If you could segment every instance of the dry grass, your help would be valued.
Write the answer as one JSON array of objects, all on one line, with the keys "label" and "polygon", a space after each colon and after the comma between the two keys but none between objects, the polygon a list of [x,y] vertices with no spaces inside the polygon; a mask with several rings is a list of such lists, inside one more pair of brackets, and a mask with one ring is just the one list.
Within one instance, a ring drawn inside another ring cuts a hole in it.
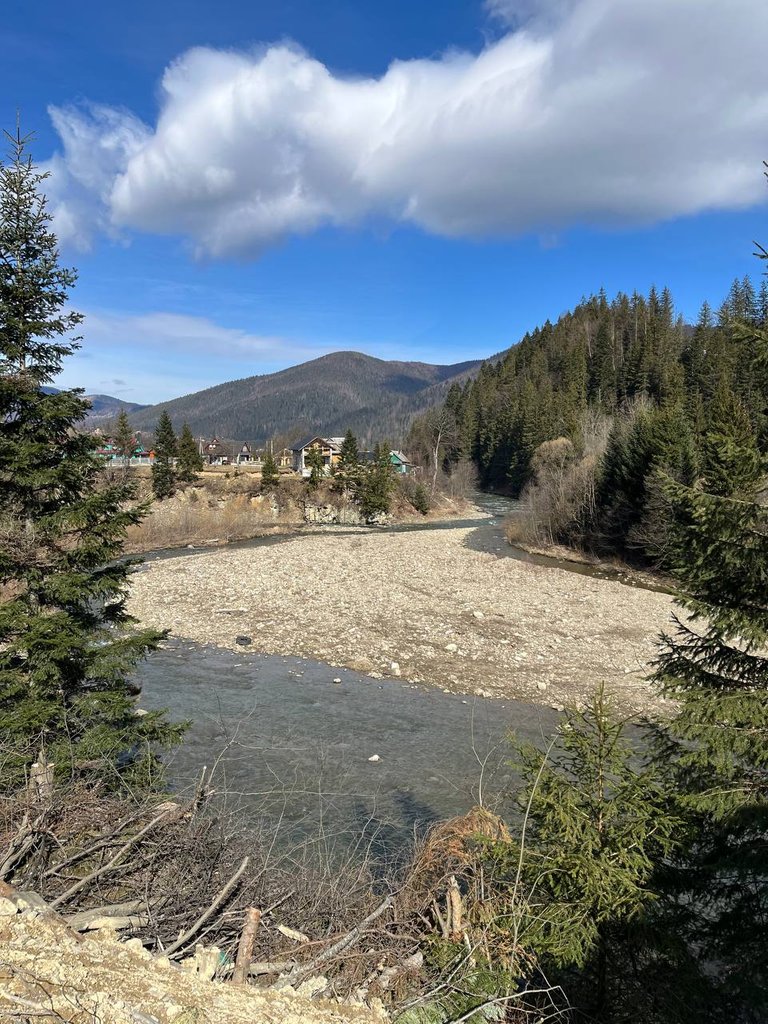
[{"label": "dry grass", "polygon": [[293,494],[294,488],[281,486],[274,495],[260,493],[251,473],[245,478],[206,478],[204,484],[186,487],[171,498],[153,504],[147,518],[127,532],[127,550],[132,553],[198,544],[226,543],[271,533],[302,522],[302,510]]}]

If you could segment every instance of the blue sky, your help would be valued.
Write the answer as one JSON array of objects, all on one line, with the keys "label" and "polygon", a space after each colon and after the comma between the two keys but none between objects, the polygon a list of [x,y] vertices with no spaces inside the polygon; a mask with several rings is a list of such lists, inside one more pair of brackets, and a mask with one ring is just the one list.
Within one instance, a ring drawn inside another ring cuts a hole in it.
[{"label": "blue sky", "polygon": [[10,128],[19,108],[24,129],[35,131],[34,156],[52,170],[48,191],[64,259],[80,269],[72,304],[87,314],[82,352],[70,361],[61,382],[142,402],[160,401],[229,379],[272,371],[329,351],[352,348],[385,358],[453,362],[492,354],[602,286],[609,292],[669,284],[684,316],[693,318],[703,298],[717,304],[735,276],[759,273],[752,239],[768,240],[767,194],[760,161],[768,156],[768,86],[763,67],[768,31],[768,6],[760,0],[622,0],[319,0],[96,3],[5,0],[1,115]]}]

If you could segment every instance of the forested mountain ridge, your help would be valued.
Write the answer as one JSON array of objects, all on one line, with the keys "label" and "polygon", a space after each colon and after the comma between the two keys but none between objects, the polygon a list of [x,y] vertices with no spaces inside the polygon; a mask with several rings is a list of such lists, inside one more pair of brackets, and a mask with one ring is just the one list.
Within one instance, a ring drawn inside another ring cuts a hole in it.
[{"label": "forested mountain ridge", "polygon": [[[558,486],[565,486],[566,471],[589,454],[593,463],[583,499],[590,507],[576,510],[578,522],[559,523],[552,540],[584,542],[626,552],[632,546],[648,554],[660,533],[653,522],[654,476],[662,472],[690,482],[706,469],[703,439],[719,418],[721,426],[749,432],[761,454],[768,452],[768,374],[755,363],[753,344],[743,326],[768,324],[768,287],[764,280],[758,291],[748,278],[734,283],[716,314],[705,302],[693,328],[676,313],[670,289],[653,290],[646,296],[620,294],[610,301],[604,292],[583,300],[574,310],[528,334],[495,363],[485,363],[473,380],[450,388],[442,409],[444,439],[441,454],[447,466],[467,457],[477,465],[482,485],[519,494],[552,471],[553,462],[560,460]],[[428,422],[415,423],[413,443],[430,434]],[[560,448],[541,447],[562,438]]]},{"label": "forested mountain ridge", "polygon": [[[122,409],[127,413],[137,412],[147,407],[145,405],[124,400],[113,396],[101,394],[87,394],[83,396],[86,401],[90,403],[90,408],[86,413],[86,419],[89,426],[99,425],[93,421],[113,419]],[[49,394],[60,394],[60,389],[46,386],[43,391]]]},{"label": "forested mountain ridge", "polygon": [[174,423],[187,422],[195,435],[231,437],[262,443],[275,435],[317,433],[341,435],[350,427],[364,442],[386,437],[398,443],[404,438],[415,415],[443,399],[451,382],[463,382],[482,365],[477,360],[442,366],[418,362],[386,361],[356,352],[335,352],[272,374],[256,376],[220,384],[196,393],[146,408],[131,418],[132,426],[152,431],[162,410],[166,408]]}]

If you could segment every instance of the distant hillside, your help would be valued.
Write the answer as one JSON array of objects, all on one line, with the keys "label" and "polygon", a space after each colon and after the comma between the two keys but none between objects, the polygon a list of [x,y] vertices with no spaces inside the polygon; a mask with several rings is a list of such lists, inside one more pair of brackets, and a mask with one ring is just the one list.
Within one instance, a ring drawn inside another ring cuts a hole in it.
[{"label": "distant hillside", "polygon": [[125,401],[121,399],[105,395],[86,395],[87,400],[91,402],[92,408],[88,415],[89,422],[96,419],[111,419],[124,409],[128,414],[145,409],[146,405]]},{"label": "distant hillside", "polygon": [[269,375],[255,376],[218,385],[190,395],[143,409],[131,416],[132,426],[144,430],[153,430],[162,409],[167,410],[177,428],[187,421],[195,435],[227,437],[262,443],[276,435],[297,435],[315,432],[336,435],[351,427],[365,444],[386,437],[396,444],[402,441],[414,416],[442,399],[451,383],[468,379],[480,368],[480,360],[442,366],[416,362],[386,361],[355,352],[337,352]]},{"label": "distant hillside", "polygon": [[[108,421],[117,416],[122,408],[129,414],[146,408],[146,405],[126,401],[112,396],[100,394],[88,394],[83,397],[90,402],[92,407],[88,414],[87,419],[89,423],[95,420],[101,420]],[[45,386],[42,390],[50,394],[58,394],[61,389]]]}]

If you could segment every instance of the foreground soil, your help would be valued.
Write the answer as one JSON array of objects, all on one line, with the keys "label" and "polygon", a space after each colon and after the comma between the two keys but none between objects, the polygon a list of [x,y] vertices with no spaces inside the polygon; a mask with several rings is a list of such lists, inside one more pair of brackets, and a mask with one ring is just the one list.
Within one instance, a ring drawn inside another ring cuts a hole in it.
[{"label": "foreground soil", "polygon": [[307,657],[381,677],[392,676],[457,692],[492,697],[513,697],[556,706],[585,700],[602,680],[629,711],[659,710],[661,703],[645,680],[659,632],[668,627],[672,604],[667,595],[475,551],[464,546],[471,529],[455,528],[422,532],[352,531],[311,533],[270,546],[247,549],[223,549],[151,563],[135,575],[129,609],[145,623],[170,630],[175,637],[236,649],[238,637],[251,639],[246,649],[262,653]]},{"label": "foreground soil", "polygon": [[311,1002],[297,994],[265,991],[207,980],[195,971],[195,960],[178,966],[163,958],[152,958],[137,939],[121,944],[113,931],[101,931],[78,937],[59,920],[29,909],[19,914],[9,900],[0,899],[0,1019],[83,1024],[87,1021],[102,1024],[374,1024],[384,1017],[366,1009],[341,1006],[326,1002]]}]

